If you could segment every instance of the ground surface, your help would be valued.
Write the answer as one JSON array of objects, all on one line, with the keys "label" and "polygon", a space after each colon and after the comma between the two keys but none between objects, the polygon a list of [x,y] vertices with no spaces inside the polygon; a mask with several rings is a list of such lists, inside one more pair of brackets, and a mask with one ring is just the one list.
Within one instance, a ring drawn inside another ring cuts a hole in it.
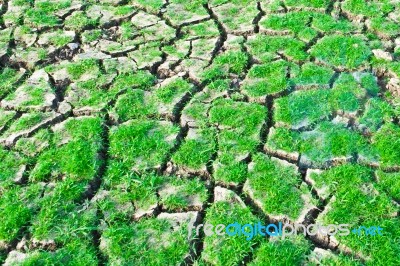
[{"label": "ground surface", "polygon": [[[400,257],[400,79],[400,3],[396,1],[327,0],[295,1],[209,0],[1,0],[0,7],[0,262],[9,265],[296,265],[399,265]],[[249,241],[242,236],[200,236],[188,239],[188,223],[228,224],[236,221],[242,223],[261,221],[265,224],[278,222],[363,225],[384,227],[383,236],[355,235],[328,237],[322,235],[290,237],[285,239],[256,237]]]}]

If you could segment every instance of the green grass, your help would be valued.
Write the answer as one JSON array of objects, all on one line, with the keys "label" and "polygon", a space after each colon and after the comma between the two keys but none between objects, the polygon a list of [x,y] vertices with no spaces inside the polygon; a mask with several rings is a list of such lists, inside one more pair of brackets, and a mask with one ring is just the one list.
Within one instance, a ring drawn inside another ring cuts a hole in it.
[{"label": "green grass", "polygon": [[172,161],[181,167],[196,171],[204,169],[207,164],[210,160],[216,148],[215,136],[216,132],[213,128],[207,128],[196,131],[196,137],[190,139],[186,139],[181,145],[177,151],[172,157]]},{"label": "green grass", "polygon": [[182,223],[176,228],[172,229],[172,222],[165,219],[149,218],[151,219],[144,219],[136,223],[120,223],[107,227],[102,233],[102,237],[107,243],[105,249],[102,250],[104,254],[112,264],[116,263],[140,265],[174,265],[182,261],[189,251],[190,245],[188,239],[187,222]]},{"label": "green grass", "polygon": [[182,114],[189,117],[195,121],[199,124],[204,125],[206,125],[208,122],[207,112],[208,106],[202,103],[200,99],[196,98],[196,95],[184,109],[183,108]]},{"label": "green grass", "polygon": [[302,0],[298,1],[294,0],[286,0],[284,1],[286,5],[292,7],[296,7],[300,6],[303,7],[322,8],[327,8],[329,1],[327,0],[312,0],[308,1]]},{"label": "green grass", "polygon": [[[24,109],[28,108],[41,107],[45,102],[45,95],[53,93],[52,89],[47,83],[43,83],[38,85],[25,85],[18,88],[15,92],[8,95],[4,100],[12,102],[14,101],[18,101],[18,104],[15,105],[19,109]],[[24,96],[27,98],[22,101],[17,99]]]},{"label": "green grass", "polygon": [[163,0],[133,0],[132,3],[141,7],[143,7],[147,10],[153,13],[156,13],[156,15],[164,4]]},{"label": "green grass", "polygon": [[199,16],[202,18],[208,16],[207,10],[201,6],[206,1],[202,0],[189,1],[191,2],[177,0],[173,0],[167,9],[166,15],[173,25],[179,25],[185,22],[191,21],[193,16]]},{"label": "green grass", "polygon": [[66,97],[71,104],[77,109],[82,108],[88,108],[93,110],[98,111],[106,106],[107,102],[113,99],[113,93],[104,89],[104,88],[108,82],[106,75],[102,75],[98,78],[89,80],[75,83],[74,86],[70,86],[66,91]]},{"label": "green grass", "polygon": [[[241,128],[244,132],[253,133],[259,128],[265,119],[267,112],[266,108],[260,105],[252,103],[235,102],[231,100],[227,99],[219,99],[214,101],[212,107],[209,112],[210,122],[220,126],[234,129],[235,128]],[[242,116],[247,113],[246,117]]]},{"label": "green grass", "polygon": [[349,113],[358,111],[361,107],[362,102],[362,98],[366,96],[366,91],[358,85],[355,79],[349,74],[341,74],[337,81],[335,83],[333,87],[331,95],[329,100],[331,105],[334,110],[340,110],[345,113]]},{"label": "green grass", "polygon": [[[108,73],[103,73],[104,71],[100,69],[97,60],[89,59],[86,60],[82,60],[67,66],[67,71],[72,80],[78,81],[73,86],[69,86],[66,92],[66,97],[76,108],[84,107],[88,107],[92,108],[96,111],[103,109],[110,100],[115,99],[116,94],[127,90],[131,88],[142,88],[146,89],[152,85],[154,81],[154,77],[147,72],[143,71],[133,72],[135,71],[130,71],[121,74],[114,78],[112,69],[108,69]],[[109,89],[106,87],[114,80]]]},{"label": "green grass", "polygon": [[380,16],[384,13],[386,13],[391,10],[393,9],[393,5],[388,1],[387,0],[379,1],[375,1],[367,3],[361,0],[346,0],[343,4],[343,10],[350,12],[350,13],[363,15],[369,17],[373,17]]},{"label": "green grass", "polygon": [[82,77],[85,73],[90,72],[97,74],[100,70],[99,71],[98,61],[94,59],[85,59],[87,60],[82,60],[78,62],[71,64],[67,66],[67,71],[73,80],[77,80]]},{"label": "green grass", "polygon": [[300,62],[305,60],[309,57],[305,50],[305,43],[296,39],[291,37],[271,36],[257,35],[256,37],[249,39],[247,44],[252,55],[258,60],[262,62],[268,62],[272,60],[276,57],[279,51],[292,60],[296,62]]},{"label": "green grass", "polygon": [[299,133],[295,131],[293,131],[285,127],[278,127],[276,128],[272,128],[270,129],[270,133],[267,140],[266,147],[267,147],[274,150],[280,150],[288,152],[293,152],[298,151],[299,147]]},{"label": "green grass", "polygon": [[336,19],[331,16],[324,14],[318,13],[314,13],[313,15],[312,26],[321,31],[327,33],[336,33],[334,32],[348,33],[355,30],[356,28],[352,23],[344,19]]},{"label": "green grass", "polygon": [[47,27],[52,27],[61,24],[61,20],[56,16],[55,16],[54,12],[60,9],[68,7],[70,5],[70,1],[64,1],[64,2],[53,4],[50,2],[42,2],[32,9],[27,10],[26,14],[25,23],[26,23],[35,27],[40,27],[38,28]]},{"label": "green grass", "polygon": [[118,127],[113,127],[110,132],[110,153],[112,158],[122,160],[133,164],[135,169],[140,170],[144,170],[148,168],[153,168],[163,163],[169,151],[173,146],[175,142],[174,136],[178,135],[179,130],[177,127],[167,123],[162,123],[150,120],[132,120],[127,123],[123,124]]},{"label": "green grass", "polygon": [[366,107],[363,116],[359,119],[359,123],[367,128],[371,132],[375,132],[386,122],[390,122],[392,117],[394,116],[394,111],[392,106],[386,102],[378,98],[372,98],[366,103]]},{"label": "green grass", "polygon": [[81,206],[75,203],[82,198],[88,184],[87,182],[77,182],[71,179],[68,179],[63,182],[57,183],[52,189],[48,189],[43,197],[38,203],[40,210],[33,220],[30,230],[33,239],[40,240],[47,240],[51,239],[55,241],[57,245],[62,246],[70,242],[78,240],[85,242],[91,241],[91,230],[95,229],[96,214],[94,209],[83,211]]},{"label": "green grass", "polygon": [[287,74],[289,69],[290,63],[283,61],[277,61],[269,63],[260,65],[255,65],[250,69],[246,79],[243,84],[241,89],[248,95],[252,97],[256,97],[265,96],[272,94],[279,93],[286,90],[289,86],[289,83],[287,79]]},{"label": "green grass", "polygon": [[237,1],[229,1],[229,3],[220,7],[217,12],[218,17],[222,18],[220,20],[228,31],[233,32],[245,32],[252,29],[253,25],[252,24],[252,19],[257,16],[258,12],[257,7],[255,2],[251,1],[245,1],[239,0]]},{"label": "green grass", "polygon": [[283,240],[279,239],[272,239],[268,242],[262,243],[260,247],[255,251],[254,259],[249,265],[253,266],[258,265],[300,265],[304,262],[311,247],[310,243],[305,239],[301,236],[294,236],[296,237],[287,238]]},{"label": "green grass", "polygon": [[82,11],[75,11],[72,15],[67,17],[64,23],[64,26],[68,29],[76,31],[81,31],[88,28],[93,27],[98,23],[95,19],[88,18],[86,14]]},{"label": "green grass", "polygon": [[322,219],[327,224],[332,222],[337,223],[347,223],[353,225],[363,222],[371,223],[379,221],[387,218],[389,214],[394,212],[396,208],[391,202],[387,195],[380,193],[374,193],[374,187],[371,182],[372,180],[372,171],[368,168],[352,164],[336,167],[324,172],[320,175],[315,176],[317,186],[320,184],[328,187],[328,190],[337,198],[332,203],[332,208]]},{"label": "green grass", "polygon": [[72,36],[67,35],[63,35],[63,31],[60,30],[55,32],[56,35],[55,35],[50,38],[50,42],[56,46],[57,47],[62,47],[70,43],[74,40],[74,37]]},{"label": "green grass", "polygon": [[95,29],[91,30],[87,30],[82,33],[82,42],[85,43],[89,43],[98,40],[102,35],[102,31],[98,29]]},{"label": "green grass", "polygon": [[15,118],[16,112],[14,111],[7,111],[3,109],[0,108],[0,128],[2,128],[8,124],[12,119],[14,116]]},{"label": "green grass", "polygon": [[193,90],[193,86],[188,82],[181,78],[176,78],[167,83],[167,84],[156,89],[154,94],[157,100],[161,102],[166,104],[170,104],[174,102],[173,101],[181,99],[182,97],[185,93],[189,93]]},{"label": "green grass", "polygon": [[355,152],[368,151],[369,146],[366,139],[359,134],[346,128],[339,124],[334,124],[330,122],[322,122],[317,126],[315,130],[308,132],[304,132],[300,134],[300,152],[317,165],[320,165],[336,157],[348,157],[354,155]]},{"label": "green grass", "polygon": [[255,152],[260,142],[258,135],[248,135],[238,130],[226,130],[221,132],[218,137],[218,155],[216,160],[214,163],[215,172],[214,177],[216,180],[226,184],[234,183],[235,184],[245,181],[247,174],[247,167],[243,160],[248,157],[251,153]]},{"label": "green grass", "polygon": [[85,180],[90,180],[97,172],[101,164],[98,154],[102,146],[101,141],[102,128],[101,119],[90,117],[82,119],[71,119],[67,121],[61,131],[54,134],[54,142],[69,140],[66,144],[59,146],[53,145],[47,150],[38,156],[37,162],[30,175],[29,179],[35,181],[42,181],[52,179],[56,179],[65,176],[78,181]]},{"label": "green grass", "polygon": [[334,71],[328,67],[324,67],[316,65],[312,63],[306,63],[301,67],[301,71],[300,72],[293,80],[294,84],[297,86],[301,87],[305,86],[305,87],[309,86],[318,87],[327,87],[329,84],[329,82],[332,77],[334,73]]},{"label": "green grass", "polygon": [[[280,15],[270,15],[260,22],[260,25],[268,29],[279,31],[283,31],[288,30],[292,33],[297,35],[304,31],[306,27],[312,17],[312,13],[305,11],[298,12],[290,12],[286,14]],[[312,37],[316,37],[316,30],[312,33],[314,33]]]},{"label": "green grass", "polygon": [[252,161],[254,164],[249,172],[249,176],[245,185],[245,192],[252,197],[254,202],[260,202],[260,208],[266,213],[273,216],[286,215],[291,219],[296,220],[304,206],[304,202],[301,196],[301,192],[297,187],[301,180],[301,177],[296,168],[285,165],[262,154],[257,154],[253,156]]},{"label": "green grass", "polygon": [[10,242],[17,239],[20,235],[22,229],[29,222],[33,215],[34,209],[42,189],[38,183],[27,187],[14,186],[7,188],[3,187],[0,192],[1,193],[0,204],[0,214],[2,218],[2,222],[0,225],[0,240],[10,244]]},{"label": "green grass", "polygon": [[51,139],[51,134],[49,130],[45,129],[40,129],[34,136],[30,138],[22,138],[18,139],[15,145],[15,150],[19,151],[25,155],[28,156],[32,157],[37,155],[42,151],[49,146]]},{"label": "green grass", "polygon": [[[260,236],[255,237],[247,242],[246,236],[242,235],[229,236],[225,234],[221,236],[215,234],[211,236],[205,236],[204,243],[204,248],[200,258],[206,262],[213,265],[235,265],[242,261],[245,256],[251,252],[253,246],[260,241]],[[209,223],[213,225],[222,224],[227,225],[231,223],[237,222],[241,224],[255,223],[259,220],[252,214],[248,208],[244,207],[232,199],[224,201],[214,202],[207,210],[205,219],[205,223]],[[232,192],[227,196],[233,198]]]},{"label": "green grass", "polygon": [[50,251],[39,250],[28,253],[28,257],[19,265],[29,266],[40,265],[55,265],[59,266],[68,264],[69,265],[82,265],[84,266],[95,265],[99,263],[96,252],[94,246],[89,243],[83,243],[78,240],[74,241],[66,244],[65,246],[58,249],[54,252]]},{"label": "green grass", "polygon": [[130,164],[112,159],[108,167],[103,185],[104,189],[110,193],[107,196],[97,201],[96,203],[99,209],[103,213],[105,221],[110,224],[120,221],[127,221],[131,220],[135,212],[139,210],[147,210],[158,203],[157,192],[167,180],[163,179],[163,177],[152,173],[139,175],[130,170]]},{"label": "green grass", "polygon": [[155,77],[148,72],[146,71],[137,71],[139,72],[132,73],[128,73],[119,75],[115,80],[111,88],[112,91],[116,91],[116,92],[120,91],[124,89],[135,88],[146,90],[149,90],[154,83],[155,81]]},{"label": "green grass", "polygon": [[45,119],[49,117],[50,115],[46,113],[37,112],[33,112],[31,113],[26,113],[21,116],[18,120],[14,121],[8,129],[9,130],[5,131],[2,137],[6,137],[14,133],[25,130],[29,129],[37,125]]},{"label": "green grass", "polygon": [[214,177],[217,182],[226,185],[238,185],[246,180],[248,175],[248,171],[246,163],[240,161],[236,161],[235,154],[230,153],[226,153],[219,156],[213,165],[215,170]]},{"label": "green grass", "polygon": [[372,137],[372,146],[376,149],[379,156],[379,161],[383,167],[391,167],[400,166],[400,143],[399,139],[400,135],[400,127],[396,125],[392,124],[386,124]]},{"label": "green grass", "polygon": [[15,70],[11,68],[7,68],[7,67],[3,69],[0,75],[0,97],[3,97],[12,90],[15,89],[13,85],[18,81],[21,76],[22,75]]},{"label": "green grass", "polygon": [[376,172],[376,175],[379,180],[378,184],[392,197],[399,202],[400,198],[400,174],[398,173],[386,173],[380,170]]},{"label": "green grass", "polygon": [[[398,259],[398,254],[399,248],[397,244],[399,231],[398,218],[391,218],[390,215],[398,209],[391,201],[391,200],[378,186],[374,186],[372,182],[372,171],[365,167],[354,165],[343,165],[324,172],[319,176],[315,177],[318,183],[329,187],[329,191],[335,195],[335,200],[330,203],[329,211],[323,216],[318,218],[317,222],[325,224],[336,223],[341,224],[350,224],[353,228],[361,225],[366,226],[378,225],[383,228],[383,237],[370,237],[362,235],[351,234],[347,236],[337,236],[338,240],[356,252],[360,252],[364,255],[369,255],[372,259],[367,265],[381,264],[389,259],[391,264]],[[390,254],[390,259],[384,258]]]},{"label": "green grass", "polygon": [[[5,188],[12,184],[15,177],[19,170],[21,166],[25,165],[27,163],[27,159],[23,157],[17,153],[0,148],[0,158],[2,162],[0,166],[0,183],[2,188]],[[1,195],[1,191],[0,189],[0,193]]]},{"label": "green grass", "polygon": [[[397,265],[400,258],[400,224],[398,203],[400,199],[400,101],[395,88],[400,72],[398,39],[400,31],[396,21],[400,6],[392,0],[309,0],[230,0],[125,0],[9,0],[4,2],[0,11],[0,184],[0,263],[24,265],[181,265]],[[197,222],[215,224],[298,221],[326,224],[350,223],[352,227],[376,225],[383,227],[384,236],[351,235],[330,237],[331,251],[313,237],[256,237],[247,241],[246,236],[204,235],[188,237],[189,216],[178,222],[177,216],[198,215]],[[380,59],[371,52],[376,49],[389,53],[393,61]],[[43,70],[49,75],[43,80],[36,80]],[[21,261],[15,261],[15,251],[22,253]],[[80,48],[76,49],[69,43],[78,43]]]},{"label": "green grass", "polygon": [[229,51],[217,56],[214,61],[210,68],[204,72],[203,77],[205,81],[211,81],[219,78],[223,78],[231,74],[241,75],[247,65],[249,59],[247,54],[240,51]]},{"label": "green grass", "polygon": [[391,38],[400,34],[400,27],[397,23],[387,19],[381,18],[375,18],[371,19],[371,24],[370,26],[372,30],[381,36],[383,36],[386,38]]},{"label": "green grass", "polygon": [[344,191],[349,188],[359,186],[364,183],[367,183],[372,181],[373,174],[372,170],[367,167],[362,166],[354,164],[344,164],[344,165],[332,168],[330,170],[326,171],[321,174],[311,174],[311,177],[315,182],[314,186],[318,189],[326,188],[325,193],[330,194],[336,193],[336,191],[340,190]]},{"label": "green grass", "polygon": [[305,91],[297,91],[289,95],[289,96],[277,99],[274,104],[275,105],[274,120],[291,126],[295,128],[315,123],[327,118],[331,113],[330,106],[326,104],[329,98],[330,91],[326,90],[309,90]]},{"label": "green grass", "polygon": [[146,43],[142,45],[139,46],[138,50],[133,51],[129,53],[128,52],[128,57],[133,58],[137,64],[139,69],[144,68],[148,68],[152,65],[158,62],[162,62],[162,52],[160,51],[159,44],[158,42],[154,42],[152,43]]},{"label": "green grass", "polygon": [[146,118],[144,117],[153,116],[157,114],[156,106],[155,102],[150,100],[148,95],[145,91],[137,89],[130,90],[125,94],[121,95],[116,102],[114,107],[111,113],[115,113],[117,120],[125,122],[131,119]]},{"label": "green grass", "polygon": [[359,37],[349,37],[341,35],[333,35],[329,36],[326,36],[317,42],[317,44],[312,47],[310,53],[313,56],[329,65],[342,68],[350,69],[354,69],[366,63],[371,55],[371,51],[365,42]]},{"label": "green grass", "polygon": [[207,22],[191,25],[190,25],[183,27],[182,31],[186,34],[187,38],[194,37],[202,37],[204,38],[217,37],[219,36],[219,32],[216,24],[212,21],[205,21]]},{"label": "green grass", "polygon": [[[259,138],[259,132],[265,120],[267,111],[265,107],[258,104],[251,103],[237,102],[227,99],[219,99],[214,101],[209,113],[210,122],[222,129],[217,137],[219,150],[216,162],[214,162],[215,174],[215,179],[222,183],[229,184],[233,183],[237,184],[244,181],[247,173],[246,164],[241,161],[251,153],[255,151],[261,140]],[[242,116],[246,113],[246,117]]]}]

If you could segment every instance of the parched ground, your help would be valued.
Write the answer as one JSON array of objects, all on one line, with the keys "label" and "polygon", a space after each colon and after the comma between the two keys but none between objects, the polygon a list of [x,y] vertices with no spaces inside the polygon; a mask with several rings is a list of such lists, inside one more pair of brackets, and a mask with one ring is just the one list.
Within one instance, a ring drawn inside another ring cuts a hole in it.
[{"label": "parched ground", "polygon": [[[0,0],[0,262],[8,265],[399,265],[400,258],[400,4],[397,0],[309,0],[231,0]],[[256,237],[249,241],[242,236],[189,236],[188,224],[228,224],[236,221],[243,224],[259,221],[265,224],[283,222],[310,224],[345,224],[383,227],[383,236],[350,235],[346,236],[301,235],[284,239]]]}]

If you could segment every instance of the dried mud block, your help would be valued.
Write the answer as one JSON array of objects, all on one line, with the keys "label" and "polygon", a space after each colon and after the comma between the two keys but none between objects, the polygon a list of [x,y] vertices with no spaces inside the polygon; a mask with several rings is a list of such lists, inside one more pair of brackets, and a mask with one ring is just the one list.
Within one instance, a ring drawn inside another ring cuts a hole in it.
[{"label": "dried mud block", "polygon": [[24,263],[25,260],[29,258],[29,255],[19,251],[13,250],[8,254],[6,261],[5,259],[5,261],[3,265],[8,266],[10,266]]},{"label": "dried mud block", "polygon": [[47,73],[42,69],[41,70],[35,71],[32,75],[24,84],[19,87],[12,93],[8,95],[2,100],[0,104],[3,108],[7,109],[11,109],[28,111],[49,111],[55,106],[56,98],[54,90],[50,85],[49,81],[49,77]]},{"label": "dried mud block", "polygon": [[224,27],[224,28],[228,33],[238,35],[246,35],[254,32],[254,26],[253,22],[254,18],[258,15],[259,11],[257,8],[257,3],[252,1],[243,4],[238,2],[232,3],[227,2],[224,4],[217,6],[211,8],[216,15],[218,19]]},{"label": "dried mud block", "polygon": [[7,146],[13,146],[17,140],[22,137],[28,137],[33,134],[37,131],[54,123],[62,119],[63,115],[55,112],[48,113],[28,113],[24,114],[10,126],[10,128],[1,136],[0,140],[0,144]]}]

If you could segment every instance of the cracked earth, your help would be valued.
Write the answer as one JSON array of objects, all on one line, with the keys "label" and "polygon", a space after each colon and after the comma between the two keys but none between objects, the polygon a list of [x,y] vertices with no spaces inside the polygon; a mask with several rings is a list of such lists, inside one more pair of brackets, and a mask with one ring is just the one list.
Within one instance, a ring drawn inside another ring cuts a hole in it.
[{"label": "cracked earth", "polygon": [[[400,3],[394,0],[370,1],[357,0],[267,1],[243,0],[149,0],[0,0],[0,263],[7,265],[400,265]],[[272,237],[256,237],[249,241],[242,237],[194,235],[189,238],[188,224],[227,224],[237,222],[244,224],[259,221],[263,223],[342,224],[383,227],[384,236],[349,235],[345,236],[301,235],[280,239]]]}]

